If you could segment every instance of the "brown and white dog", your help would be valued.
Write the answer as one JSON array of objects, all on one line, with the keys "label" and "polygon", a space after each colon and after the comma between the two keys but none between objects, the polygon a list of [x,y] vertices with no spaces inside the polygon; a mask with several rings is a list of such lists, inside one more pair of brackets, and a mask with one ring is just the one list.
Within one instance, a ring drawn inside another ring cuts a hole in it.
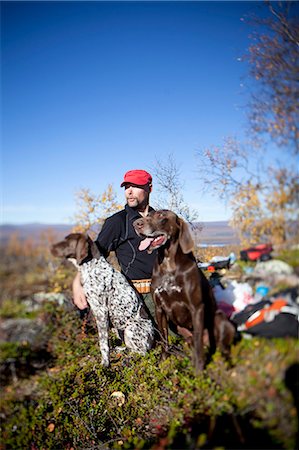
[{"label": "brown and white dog", "polygon": [[187,223],[171,211],[167,210],[153,211],[146,217],[136,220],[133,225],[138,235],[145,238],[141,243],[139,249],[150,252],[154,249],[158,249],[152,277],[151,292],[155,303],[157,324],[163,339],[163,358],[168,352],[168,325],[170,321],[177,326],[178,331],[193,347],[193,362],[195,366],[196,372],[204,368],[204,348],[203,343],[204,329],[208,332],[210,356],[214,353],[216,348],[216,340],[224,356],[228,357],[234,334],[234,328],[223,313],[216,311],[216,304],[211,287],[203,272],[199,269],[193,254],[194,243]]},{"label": "brown and white dog", "polygon": [[146,315],[140,298],[124,276],[110,265],[99,251],[95,243],[86,235],[79,233],[71,233],[65,239],[53,245],[51,251],[54,256],[68,259],[75,265],[80,273],[83,286],[87,299],[95,318],[98,330],[100,348],[102,359],[102,365],[107,367],[110,363],[109,330],[111,325],[123,339],[127,348],[132,351],[143,355],[152,348],[154,341],[154,328],[152,322]]}]

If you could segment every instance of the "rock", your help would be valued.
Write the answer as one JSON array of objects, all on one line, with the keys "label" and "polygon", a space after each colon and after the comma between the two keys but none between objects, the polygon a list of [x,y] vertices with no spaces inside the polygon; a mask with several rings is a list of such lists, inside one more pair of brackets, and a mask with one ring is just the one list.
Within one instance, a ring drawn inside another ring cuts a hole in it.
[{"label": "rock", "polygon": [[289,265],[282,261],[273,259],[268,261],[262,262],[258,262],[255,267],[253,271],[253,275],[264,277],[271,275],[292,275],[294,272],[293,268]]},{"label": "rock", "polygon": [[41,319],[35,319],[19,318],[17,319],[8,319],[0,323],[0,343],[3,342],[27,343],[33,350],[44,348],[44,347],[48,340],[49,336],[46,330],[46,326]]},{"label": "rock", "polygon": [[51,302],[55,303],[59,306],[62,306],[67,309],[73,309],[73,304],[70,297],[63,293],[47,292],[39,292],[33,294],[22,301],[22,303],[25,307],[27,312],[31,312],[38,311],[42,306],[44,302]]},{"label": "rock", "polygon": [[41,292],[33,294],[33,301],[39,303],[39,304],[45,301],[53,302],[57,302],[58,305],[62,306],[66,303],[69,303],[70,300],[68,298],[64,293],[60,293],[50,292],[51,293],[44,292]]},{"label": "rock", "polygon": [[[51,356],[47,349],[49,339],[50,335],[44,323],[41,319],[35,319],[20,318],[16,319],[8,319],[0,322],[0,344],[2,344],[4,349],[0,363],[0,378],[1,382],[6,383],[11,381],[16,382],[20,377],[24,378],[35,372],[36,370],[44,368],[48,363],[51,358]],[[4,345],[8,343],[16,344],[11,349]]]}]

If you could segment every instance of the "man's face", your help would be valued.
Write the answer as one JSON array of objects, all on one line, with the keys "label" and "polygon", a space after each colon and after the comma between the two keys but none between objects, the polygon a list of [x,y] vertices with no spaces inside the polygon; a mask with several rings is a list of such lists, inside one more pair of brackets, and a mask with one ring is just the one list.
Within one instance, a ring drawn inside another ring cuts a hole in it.
[{"label": "man's face", "polygon": [[140,186],[128,184],[126,185],[125,186],[125,195],[127,202],[128,206],[139,209],[145,208],[148,205],[150,189],[150,186],[146,185],[147,186]]}]

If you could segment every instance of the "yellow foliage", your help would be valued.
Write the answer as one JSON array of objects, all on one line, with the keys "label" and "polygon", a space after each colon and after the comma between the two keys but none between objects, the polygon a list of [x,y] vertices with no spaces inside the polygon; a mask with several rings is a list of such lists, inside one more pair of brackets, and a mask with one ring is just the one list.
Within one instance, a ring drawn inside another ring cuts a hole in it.
[{"label": "yellow foliage", "polygon": [[269,178],[271,181],[267,189],[259,184],[248,183],[239,187],[231,201],[233,212],[231,224],[238,232],[240,240],[242,245],[256,244],[260,242],[270,241],[275,245],[281,245],[285,243],[288,237],[292,221],[298,219],[298,209],[296,212],[296,204],[298,207],[298,198],[299,186],[295,176],[285,170],[275,170],[271,169]]},{"label": "yellow foliage", "polygon": [[75,225],[73,228],[73,232],[88,232],[90,235],[93,234],[92,238],[95,237],[105,219],[111,215],[122,209],[122,205],[119,204],[117,200],[116,195],[111,184],[109,184],[106,190],[101,194],[96,195],[88,189],[84,188],[76,193],[76,201],[78,205],[78,211],[74,217]]}]

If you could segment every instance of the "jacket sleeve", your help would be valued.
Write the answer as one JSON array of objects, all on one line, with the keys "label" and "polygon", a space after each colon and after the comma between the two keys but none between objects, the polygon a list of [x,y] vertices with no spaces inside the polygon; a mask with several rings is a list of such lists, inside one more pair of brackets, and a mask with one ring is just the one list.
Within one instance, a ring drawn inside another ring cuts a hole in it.
[{"label": "jacket sleeve", "polygon": [[116,216],[112,216],[107,218],[104,223],[102,228],[95,242],[101,252],[105,258],[109,255],[110,251],[115,251],[118,246],[120,240],[121,234],[121,221]]}]

